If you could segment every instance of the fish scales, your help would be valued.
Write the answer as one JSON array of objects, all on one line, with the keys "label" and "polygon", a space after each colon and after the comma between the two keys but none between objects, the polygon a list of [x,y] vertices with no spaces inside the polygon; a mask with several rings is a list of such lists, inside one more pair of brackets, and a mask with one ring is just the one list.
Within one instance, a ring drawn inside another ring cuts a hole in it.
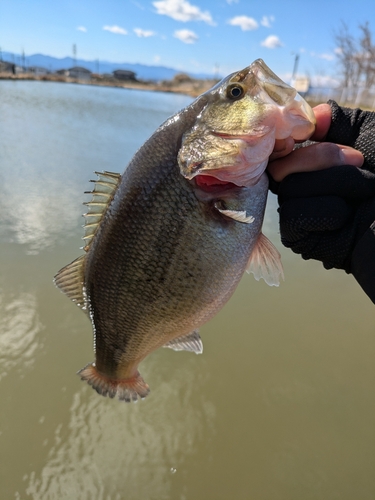
[{"label": "fish scales", "polygon": [[[85,275],[86,291],[95,322],[97,361],[98,366],[104,353],[120,343],[119,355],[113,355],[113,370],[117,371],[117,363],[133,360],[136,355],[141,359],[146,348],[156,348],[163,345],[178,332],[179,336],[189,332],[197,325],[209,319],[232,291],[236,282],[242,275],[248,259],[248,253],[261,224],[266,192],[259,204],[258,223],[253,226],[236,223],[219,215],[211,202],[199,200],[186,179],[181,176],[176,159],[182,134],[173,121],[164,126],[142,147],[128,167],[87,256]],[[257,210],[247,193],[243,192],[238,202],[242,208]],[[170,151],[166,154],[165,143],[170,144]],[[181,127],[186,126],[185,120],[180,120]],[[120,340],[118,332],[123,332]]]},{"label": "fish scales", "polygon": [[258,60],[240,72],[232,74],[163,124],[137,152],[122,175],[107,172],[99,173],[86,219],[86,254],[61,270],[55,277],[55,283],[75,302],[90,315],[94,333],[95,361],[78,372],[98,393],[126,401],[146,397],[150,390],[138,371],[138,365],[147,355],[161,346],[201,353],[202,345],[197,329],[215,315],[232,295],[247,267],[258,277],[262,277],[270,284],[277,284],[282,271],[278,252],[261,232],[267,196],[268,181],[264,170],[276,139],[282,136],[309,136],[313,129],[310,110],[296,95],[295,91],[278,79],[262,61]]}]

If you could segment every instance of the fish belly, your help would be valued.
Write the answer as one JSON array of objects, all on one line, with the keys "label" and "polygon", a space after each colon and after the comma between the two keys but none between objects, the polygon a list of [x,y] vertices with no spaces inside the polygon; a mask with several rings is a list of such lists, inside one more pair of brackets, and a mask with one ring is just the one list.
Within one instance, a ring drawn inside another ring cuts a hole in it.
[{"label": "fish belly", "polygon": [[104,376],[114,379],[130,379],[137,376],[137,366],[149,353],[173,339],[187,334],[207,321],[220,309],[233,293],[244,271],[252,249],[260,232],[266,199],[267,185],[266,180],[258,190],[244,189],[235,201],[256,218],[253,224],[242,224],[223,216],[215,207],[217,200],[200,199],[190,182],[185,180],[179,173],[177,165],[173,164],[146,177],[127,171],[86,257],[85,282],[89,310],[94,329],[96,352],[96,367]]}]

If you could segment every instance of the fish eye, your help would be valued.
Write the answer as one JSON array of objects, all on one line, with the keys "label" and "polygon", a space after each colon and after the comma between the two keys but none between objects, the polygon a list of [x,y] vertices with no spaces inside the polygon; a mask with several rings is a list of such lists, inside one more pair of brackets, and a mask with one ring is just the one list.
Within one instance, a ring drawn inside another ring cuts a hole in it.
[{"label": "fish eye", "polygon": [[244,90],[242,86],[237,83],[234,84],[230,85],[229,85],[227,89],[227,96],[233,100],[237,100],[241,98],[244,94]]}]

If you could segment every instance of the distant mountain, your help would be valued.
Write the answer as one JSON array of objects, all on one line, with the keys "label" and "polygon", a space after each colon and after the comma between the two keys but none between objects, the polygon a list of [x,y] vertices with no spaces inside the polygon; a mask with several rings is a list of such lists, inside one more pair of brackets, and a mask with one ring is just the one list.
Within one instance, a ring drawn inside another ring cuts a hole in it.
[{"label": "distant mountain", "polygon": [[[139,80],[149,80],[156,81],[172,79],[177,74],[182,72],[175,69],[162,66],[151,66],[134,63],[114,63],[106,61],[88,61],[79,59],[75,60],[71,57],[60,58],[39,54],[33,54],[35,55],[25,56],[25,66],[40,66],[45,68],[52,72],[63,69],[67,69],[76,66],[81,66],[93,72],[98,72],[101,74],[107,73],[111,74],[114,70],[121,69],[125,69],[133,71]],[[2,52],[2,57],[4,61],[13,62],[19,65],[23,66],[23,57],[18,54],[14,54],[7,52]],[[191,77],[204,79],[207,78],[213,78],[213,74],[199,74],[187,72]]]}]

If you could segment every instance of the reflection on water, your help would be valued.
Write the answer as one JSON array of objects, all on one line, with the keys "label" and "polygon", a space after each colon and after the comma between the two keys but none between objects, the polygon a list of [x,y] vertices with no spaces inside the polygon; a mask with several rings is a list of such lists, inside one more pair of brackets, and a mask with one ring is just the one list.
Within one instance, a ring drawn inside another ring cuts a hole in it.
[{"label": "reflection on water", "polygon": [[[191,371],[194,363],[187,362],[181,371],[173,373],[173,379],[168,381],[156,380],[158,389],[154,396],[158,398],[158,405],[149,404],[145,401],[135,405],[118,405],[116,401],[101,400],[90,388],[83,386],[80,391],[73,395],[73,401],[69,411],[69,421],[67,428],[57,427],[53,444],[50,449],[46,464],[39,475],[31,474],[26,492],[34,498],[71,500],[79,492],[79,499],[113,499],[170,498],[172,474],[179,473],[186,457],[193,454],[198,443],[211,438],[210,424],[214,414],[213,405],[199,394],[199,378]],[[180,394],[181,383],[185,386],[183,395]],[[87,477],[92,477],[91,481],[87,483]]]},{"label": "reflection on water", "polygon": [[9,370],[17,366],[21,377],[25,376],[29,367],[34,363],[36,353],[41,346],[40,332],[42,331],[42,326],[38,317],[36,297],[30,293],[22,293],[18,296],[6,296],[0,289],[0,380],[8,374]]},{"label": "reflection on water", "polygon": [[27,253],[32,254],[38,253],[43,249],[53,248],[61,235],[65,232],[69,233],[76,224],[77,214],[76,200],[74,200],[75,191],[67,183],[63,184],[56,179],[45,183],[41,186],[38,185],[38,177],[28,181],[24,179],[13,181],[15,185],[0,205],[4,215],[2,237],[12,242],[27,246]]},{"label": "reflection on water", "polygon": [[159,94],[157,105],[152,94],[135,91],[127,95],[117,89],[90,88],[72,85],[63,86],[41,82],[6,82],[1,82],[1,109],[0,132],[1,140],[0,159],[1,163],[0,180],[2,188],[0,207],[2,218],[0,237],[26,245],[29,253],[37,253],[44,248],[52,248],[62,236],[71,232],[82,212],[83,192],[93,175],[94,170],[122,171],[134,152],[165,118],[188,103],[191,99],[184,96],[176,96],[172,99],[164,94]]},{"label": "reflection on water", "polygon": [[352,499],[375,500],[375,362],[375,314],[373,306],[352,278],[338,271],[326,272],[318,262],[306,262],[279,246],[275,196],[270,197],[263,231],[281,249],[286,279],[277,290],[246,275],[229,304],[201,330],[205,350],[202,356],[162,349],[148,357],[141,365],[141,372],[151,387],[150,397],[134,406],[100,397],[74,373],[93,359],[91,326],[86,316],[51,284],[55,272],[80,254],[83,192],[91,187],[89,183],[95,169],[121,172],[134,152],[165,118],[189,102],[189,97],[173,95],[38,82],[0,82],[0,377],[0,498],[30,499],[223,500],[233,499],[282,500]]}]

